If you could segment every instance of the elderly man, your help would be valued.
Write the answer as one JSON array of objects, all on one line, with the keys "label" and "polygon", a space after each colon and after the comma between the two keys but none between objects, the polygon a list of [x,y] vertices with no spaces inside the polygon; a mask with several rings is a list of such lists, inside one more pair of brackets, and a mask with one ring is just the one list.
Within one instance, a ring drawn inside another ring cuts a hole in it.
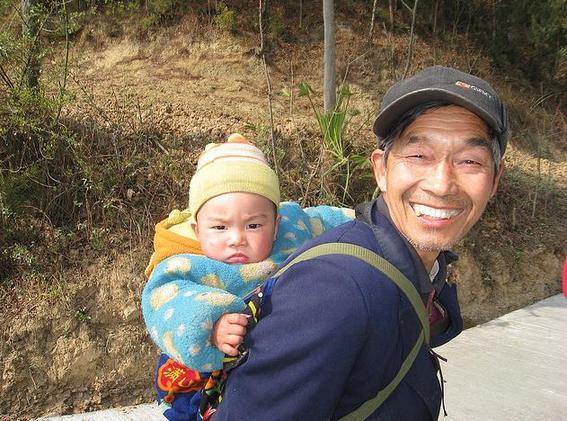
[{"label": "elderly man", "polygon": [[[457,259],[449,249],[464,236],[478,220],[497,188],[502,171],[501,159],[506,147],[507,121],[505,109],[494,89],[484,80],[450,68],[435,66],[397,83],[386,94],[374,125],[379,147],[370,155],[375,178],[382,193],[376,200],[358,206],[356,220],[341,226],[311,241],[303,250],[327,243],[355,244],[382,256],[411,281],[428,313],[424,318],[418,317],[415,304],[389,277],[366,262],[346,254],[322,255],[294,264],[272,284],[271,293],[264,301],[260,322],[250,332],[247,342],[249,349],[248,359],[230,374],[223,398],[213,420],[334,420],[341,419],[398,420],[437,420],[442,399],[442,386],[439,381],[437,355],[429,348],[449,341],[461,332],[462,324],[455,286],[446,284],[447,265]],[[423,331],[430,335],[430,341],[417,342]]]}]

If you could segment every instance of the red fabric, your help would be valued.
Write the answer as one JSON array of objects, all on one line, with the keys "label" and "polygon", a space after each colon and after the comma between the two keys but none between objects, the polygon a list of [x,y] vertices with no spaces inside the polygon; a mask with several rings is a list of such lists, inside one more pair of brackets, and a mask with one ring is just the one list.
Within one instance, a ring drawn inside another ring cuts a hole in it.
[{"label": "red fabric", "polygon": [[158,370],[157,377],[157,386],[165,392],[183,392],[196,391],[200,390],[208,379],[206,378],[202,379],[200,373],[182,365],[172,359],[168,359]]}]

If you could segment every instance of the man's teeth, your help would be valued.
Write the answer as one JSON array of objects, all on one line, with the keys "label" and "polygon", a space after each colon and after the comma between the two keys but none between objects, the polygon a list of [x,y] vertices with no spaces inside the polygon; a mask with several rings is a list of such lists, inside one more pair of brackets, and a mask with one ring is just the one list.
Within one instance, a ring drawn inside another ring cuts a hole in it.
[{"label": "man's teeth", "polygon": [[413,208],[417,217],[424,215],[434,218],[441,219],[448,219],[452,217],[457,215],[460,211],[455,209],[440,209],[418,204],[414,204]]}]

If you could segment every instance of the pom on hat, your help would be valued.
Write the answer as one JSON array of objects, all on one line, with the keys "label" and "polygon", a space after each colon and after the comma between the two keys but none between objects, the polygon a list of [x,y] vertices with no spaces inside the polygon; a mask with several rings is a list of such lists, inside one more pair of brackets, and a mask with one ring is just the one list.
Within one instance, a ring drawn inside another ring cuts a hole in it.
[{"label": "pom on hat", "polygon": [[227,143],[238,143],[251,144],[245,137],[238,133],[234,133],[230,135],[227,140]]},{"label": "pom on hat", "polygon": [[236,133],[229,136],[227,142],[219,144],[212,143],[207,145],[204,151],[199,158],[196,171],[190,183],[189,209],[194,217],[202,205],[211,198],[225,193],[240,192],[255,193],[267,198],[278,206],[280,199],[279,182],[275,173],[270,167],[262,151],[249,142],[246,138]]}]

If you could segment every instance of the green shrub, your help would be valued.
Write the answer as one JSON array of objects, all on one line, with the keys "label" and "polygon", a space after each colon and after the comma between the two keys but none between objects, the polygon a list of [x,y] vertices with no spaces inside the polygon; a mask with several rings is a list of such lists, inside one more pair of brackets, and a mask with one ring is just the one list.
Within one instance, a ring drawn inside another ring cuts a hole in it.
[{"label": "green shrub", "polygon": [[272,38],[276,39],[280,38],[285,35],[286,31],[286,26],[282,19],[278,14],[275,14],[269,17],[269,31],[272,37]]},{"label": "green shrub", "polygon": [[236,12],[228,7],[225,3],[221,2],[218,6],[217,13],[214,18],[214,22],[217,27],[221,30],[225,31],[234,32],[237,26],[236,16]]},{"label": "green shrub", "polygon": [[142,26],[149,27],[161,24],[169,24],[175,21],[187,7],[187,1],[181,0],[151,0],[147,2],[148,19],[143,22]]}]

